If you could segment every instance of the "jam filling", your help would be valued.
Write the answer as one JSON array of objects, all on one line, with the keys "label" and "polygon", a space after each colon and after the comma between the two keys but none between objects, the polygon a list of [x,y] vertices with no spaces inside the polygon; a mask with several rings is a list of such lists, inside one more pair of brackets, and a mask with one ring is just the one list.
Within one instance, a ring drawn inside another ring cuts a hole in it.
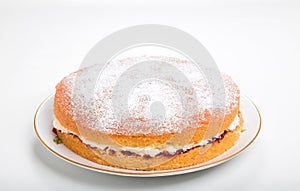
[{"label": "jam filling", "polygon": [[[206,145],[199,145],[196,146],[186,150],[180,149],[178,149],[175,153],[171,153],[167,151],[163,151],[155,155],[154,157],[148,154],[141,155],[137,153],[130,151],[123,150],[119,151],[124,155],[127,156],[131,156],[142,157],[145,159],[150,159],[155,157],[162,156],[168,158],[174,157],[174,156],[188,152],[191,150],[201,147],[204,147],[209,144],[212,144],[216,142],[220,142],[230,130],[225,130],[224,132],[217,137],[214,137],[210,139]],[[115,155],[116,153],[116,151],[112,149],[109,149],[109,147],[106,147],[102,150],[111,155]],[[67,133],[76,137],[84,144],[88,147],[92,149],[97,149],[97,147],[92,146],[88,144],[82,142],[80,138],[76,135],[71,133]],[[57,131],[61,132],[61,130],[56,130],[58,129],[54,128],[53,127],[52,132],[57,135]]]}]

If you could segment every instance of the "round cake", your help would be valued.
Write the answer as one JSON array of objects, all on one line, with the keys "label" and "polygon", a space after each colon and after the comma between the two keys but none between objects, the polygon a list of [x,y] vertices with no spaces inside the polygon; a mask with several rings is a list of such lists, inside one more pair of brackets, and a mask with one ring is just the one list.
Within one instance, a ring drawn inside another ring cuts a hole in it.
[{"label": "round cake", "polygon": [[[164,170],[185,167],[205,162],[220,155],[232,147],[239,138],[244,120],[239,110],[240,102],[240,92],[238,87],[228,75],[221,74],[222,83],[218,92],[213,92],[209,82],[210,69],[199,69],[195,64],[189,61],[170,57],[148,57],[144,56],[108,62],[104,67],[98,64],[84,68],[67,76],[57,84],[54,100],[54,113],[53,130],[64,145],[79,155],[96,163],[121,168],[139,170]],[[221,100],[214,99],[215,94],[221,94],[216,98],[225,98]],[[156,67],[159,63],[163,63],[160,67]]]}]

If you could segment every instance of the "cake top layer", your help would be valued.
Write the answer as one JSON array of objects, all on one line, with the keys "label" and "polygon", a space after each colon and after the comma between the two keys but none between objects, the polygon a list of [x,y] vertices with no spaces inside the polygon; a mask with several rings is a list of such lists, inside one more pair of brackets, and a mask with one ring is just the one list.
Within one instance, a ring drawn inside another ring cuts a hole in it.
[{"label": "cake top layer", "polygon": [[202,123],[208,123],[212,112],[216,111],[228,114],[238,106],[239,98],[239,90],[237,86],[228,75],[223,75],[218,78],[219,72],[206,68],[202,68],[190,61],[167,57],[150,57],[144,56],[109,62],[106,66],[99,65],[95,65],[85,68],[73,73],[66,77],[57,85],[57,89],[63,89],[62,93],[56,101],[59,104],[64,105],[65,111],[76,123],[78,127],[87,127],[104,133],[134,135],[139,134],[159,134],[179,132],[188,127],[195,127]]}]

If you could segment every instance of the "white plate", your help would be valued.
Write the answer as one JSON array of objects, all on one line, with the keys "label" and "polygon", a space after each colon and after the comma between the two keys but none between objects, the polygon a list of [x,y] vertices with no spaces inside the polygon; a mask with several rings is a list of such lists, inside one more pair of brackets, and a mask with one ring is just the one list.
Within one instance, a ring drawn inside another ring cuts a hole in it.
[{"label": "white plate", "polygon": [[71,163],[81,167],[96,171],[110,174],[128,176],[143,177],[147,177],[166,176],[182,174],[201,170],[209,168],[223,163],[236,156],[244,150],[254,141],[258,134],[260,130],[261,126],[261,117],[259,112],[256,106],[250,99],[245,96],[241,96],[241,110],[244,120],[244,124],[243,129],[246,129],[241,135],[235,146],[234,146],[226,152],[219,156],[215,158],[204,163],[199,164],[192,166],[176,169],[169,170],[151,171],[143,171],[122,169],[98,164],[88,160],[78,155],[70,150],[62,144],[57,144],[53,141],[54,135],[52,132],[53,110],[53,96],[50,96],[44,100],[38,108],[35,115],[34,120],[34,125],[35,131],[39,139],[45,147],[57,156]]}]

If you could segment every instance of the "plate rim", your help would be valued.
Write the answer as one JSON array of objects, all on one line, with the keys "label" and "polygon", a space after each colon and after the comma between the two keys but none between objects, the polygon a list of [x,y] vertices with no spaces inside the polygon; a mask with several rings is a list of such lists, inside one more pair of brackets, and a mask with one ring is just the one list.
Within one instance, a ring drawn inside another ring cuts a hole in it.
[{"label": "plate rim", "polygon": [[[47,102],[50,98],[54,96],[54,92],[48,96],[40,103],[35,112],[34,117],[34,130],[39,140],[45,148],[46,148],[50,151],[56,156],[70,163],[83,168],[98,172],[109,174],[122,176],[141,177],[153,177],[166,176],[183,174],[197,171],[202,170],[218,165],[231,159],[235,157],[241,153],[249,147],[254,141],[258,136],[261,130],[262,123],[262,119],[261,114],[256,105],[247,95],[241,94],[241,96],[251,103],[254,107],[259,118],[259,126],[257,131],[255,135],[244,147],[240,149],[236,152],[230,155],[211,163],[198,166],[196,165],[191,166],[182,168],[166,170],[152,171],[138,171],[140,170],[126,172],[118,171],[107,169],[95,167],[87,164],[84,164],[75,160],[62,155],[53,149],[48,145],[45,142],[41,137],[38,131],[37,126],[37,118],[42,108]],[[121,169],[121,168],[114,167],[98,164],[99,165],[108,167],[112,168]],[[123,169],[126,170],[128,169]]]}]

